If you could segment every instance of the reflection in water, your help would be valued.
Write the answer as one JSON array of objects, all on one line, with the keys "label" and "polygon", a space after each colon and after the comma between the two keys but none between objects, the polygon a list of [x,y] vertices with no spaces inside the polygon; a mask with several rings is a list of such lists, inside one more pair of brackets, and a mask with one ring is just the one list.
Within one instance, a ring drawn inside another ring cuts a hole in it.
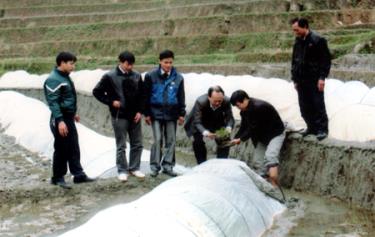
[{"label": "reflection in water", "polygon": [[336,199],[330,199],[324,198],[311,194],[304,194],[290,190],[286,191],[288,198],[294,197],[300,200],[293,207],[279,217],[277,219],[274,225],[263,237],[296,236],[375,236],[375,213],[368,211],[351,207],[344,203]]}]

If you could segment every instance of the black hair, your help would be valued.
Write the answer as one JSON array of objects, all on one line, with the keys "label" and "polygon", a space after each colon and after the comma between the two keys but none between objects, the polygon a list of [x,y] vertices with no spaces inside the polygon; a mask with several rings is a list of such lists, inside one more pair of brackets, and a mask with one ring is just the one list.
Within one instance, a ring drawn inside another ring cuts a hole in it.
[{"label": "black hair", "polygon": [[305,18],[300,18],[296,17],[298,18],[294,18],[290,20],[290,24],[292,25],[296,23],[297,22],[299,27],[308,29],[309,27],[309,23],[307,19]]},{"label": "black hair", "polygon": [[58,66],[60,66],[62,62],[67,62],[71,61],[75,62],[77,61],[77,57],[73,54],[69,52],[61,52],[57,55],[56,60],[57,67]]},{"label": "black hair", "polygon": [[162,59],[170,58],[174,59],[174,55],[173,51],[166,49],[167,50],[162,50],[164,51],[160,52],[159,56],[159,60],[164,60]]},{"label": "black hair", "polygon": [[239,102],[242,103],[246,97],[246,99],[250,99],[249,95],[244,91],[242,90],[238,90],[234,92],[233,92],[230,99],[230,102],[234,107],[238,101]]},{"label": "black hair", "polygon": [[214,86],[213,86],[208,89],[208,93],[207,91],[209,97],[211,97],[211,96],[214,91],[218,93],[223,93],[221,94],[225,95],[224,90],[218,85]]},{"label": "black hair", "polygon": [[128,62],[128,64],[134,64],[135,62],[135,58],[134,54],[128,51],[123,51],[123,52],[119,54],[118,58],[121,63]]}]

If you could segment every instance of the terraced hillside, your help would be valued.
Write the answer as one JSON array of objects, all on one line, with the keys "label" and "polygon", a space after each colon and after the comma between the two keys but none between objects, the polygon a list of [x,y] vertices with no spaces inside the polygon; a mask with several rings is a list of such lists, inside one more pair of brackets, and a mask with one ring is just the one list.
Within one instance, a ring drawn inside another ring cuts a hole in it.
[{"label": "terraced hillside", "polygon": [[[57,51],[66,50],[75,52],[79,58],[78,69],[100,67],[105,68],[112,67],[119,52],[125,49],[133,51],[137,57],[137,68],[141,71],[147,70],[157,62],[157,55],[160,50],[167,48],[174,50],[177,54],[176,63],[182,71],[204,71],[235,74],[250,73],[266,76],[277,75],[287,77],[292,45],[294,39],[287,21],[296,16],[306,16],[311,22],[311,27],[327,37],[334,58],[338,59],[336,68],[332,70],[332,75],[340,75],[349,79],[353,78],[367,80],[375,75],[375,69],[368,64],[364,73],[362,62],[372,62],[371,54],[375,52],[375,0],[349,1],[339,0],[335,1],[255,0],[131,0],[69,0],[65,1],[51,0],[0,0],[0,75],[8,70],[23,69],[33,72],[42,73],[49,72]],[[353,58],[360,58],[361,74],[348,75],[344,62],[353,64]],[[340,60],[342,56],[353,53],[352,59]]]}]

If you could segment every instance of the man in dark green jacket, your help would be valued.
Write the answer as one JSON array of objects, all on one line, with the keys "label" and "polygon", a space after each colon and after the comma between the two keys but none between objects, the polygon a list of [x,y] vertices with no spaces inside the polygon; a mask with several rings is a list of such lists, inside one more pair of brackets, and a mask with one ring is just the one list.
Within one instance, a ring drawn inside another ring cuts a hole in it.
[{"label": "man in dark green jacket", "polygon": [[77,109],[77,97],[74,85],[69,75],[75,69],[76,56],[68,52],[62,52],[57,55],[56,60],[57,67],[53,70],[47,79],[44,84],[44,91],[47,102],[51,112],[50,127],[55,139],[54,144],[53,165],[52,170],[53,174],[50,182],[63,188],[70,188],[72,187],[65,182],[64,177],[67,172],[67,165],[69,165],[70,172],[74,177],[73,182],[76,183],[90,182],[94,179],[89,178],[84,172],[80,162],[80,150],[78,142],[78,135],[75,122],[79,122],[80,118],[76,113]]}]

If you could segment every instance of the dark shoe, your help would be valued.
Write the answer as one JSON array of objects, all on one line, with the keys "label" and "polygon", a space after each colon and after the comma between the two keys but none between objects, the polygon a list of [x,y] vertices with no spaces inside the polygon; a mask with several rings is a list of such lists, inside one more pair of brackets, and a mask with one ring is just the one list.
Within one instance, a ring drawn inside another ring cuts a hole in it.
[{"label": "dark shoe", "polygon": [[316,136],[316,138],[320,141],[326,138],[327,137],[327,133],[323,132],[319,132]]},{"label": "dark shoe", "polygon": [[159,171],[152,170],[150,174],[151,177],[157,177],[159,173]]},{"label": "dark shoe", "polygon": [[306,129],[301,132],[302,137],[305,137],[309,135],[313,135],[315,133],[313,131],[309,129]]},{"label": "dark shoe", "polygon": [[94,179],[90,178],[86,175],[82,175],[84,176],[76,176],[73,178],[73,182],[77,184],[79,183],[83,183],[92,182],[96,180]]},{"label": "dark shoe", "polygon": [[61,180],[57,181],[51,180],[51,184],[54,185],[58,186],[64,189],[72,189],[71,185],[67,184],[64,180]]},{"label": "dark shoe", "polygon": [[163,170],[162,172],[167,175],[173,177],[175,177],[179,175],[172,170]]}]

